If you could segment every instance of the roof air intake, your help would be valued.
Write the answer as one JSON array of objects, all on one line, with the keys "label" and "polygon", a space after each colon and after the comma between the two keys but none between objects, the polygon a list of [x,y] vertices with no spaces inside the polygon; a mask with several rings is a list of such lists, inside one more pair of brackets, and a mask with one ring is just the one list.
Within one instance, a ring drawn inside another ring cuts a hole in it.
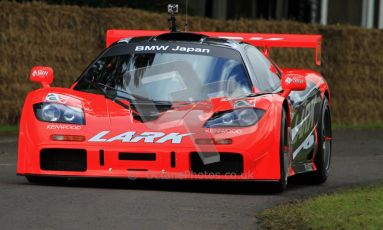
[{"label": "roof air intake", "polygon": [[173,33],[168,33],[162,34],[158,36],[155,38],[156,40],[169,41],[194,41],[199,42],[206,38],[207,36],[199,34],[182,32],[171,32]]}]

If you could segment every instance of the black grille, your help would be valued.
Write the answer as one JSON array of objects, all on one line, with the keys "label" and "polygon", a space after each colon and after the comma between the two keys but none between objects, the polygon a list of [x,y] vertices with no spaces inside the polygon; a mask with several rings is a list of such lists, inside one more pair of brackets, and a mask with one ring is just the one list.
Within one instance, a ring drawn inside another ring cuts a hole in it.
[{"label": "black grille", "polygon": [[176,165],[176,157],[175,152],[171,152],[171,166],[173,169]]},{"label": "black grille", "polygon": [[163,34],[156,37],[156,40],[167,41],[200,41],[205,38],[207,37],[207,36],[199,34],[189,33],[165,33],[167,34]]},{"label": "black grille", "polygon": [[[192,173],[197,174],[203,174],[226,175],[241,175],[243,172],[243,158],[241,154],[235,153],[218,153],[220,158],[219,162],[208,164],[205,165],[202,160],[199,153],[195,152],[190,154],[191,168]],[[212,156],[217,153],[209,153],[205,152],[201,154],[207,157]]]},{"label": "black grille", "polygon": [[125,153],[121,152],[120,154],[119,152],[119,160],[124,160],[141,161],[155,161],[156,159],[156,154],[154,153]]},{"label": "black grille", "polygon": [[162,112],[164,112],[172,108],[172,104],[167,104],[161,105],[163,104],[143,103],[134,103],[136,104],[131,104],[131,107],[138,112],[138,114],[134,113],[133,116],[134,119],[143,123],[152,121],[158,119]]},{"label": "black grille", "polygon": [[65,171],[86,171],[87,167],[87,155],[85,150],[81,149],[63,149],[53,148],[51,149],[45,149],[41,150],[40,155],[40,167],[42,170]]}]

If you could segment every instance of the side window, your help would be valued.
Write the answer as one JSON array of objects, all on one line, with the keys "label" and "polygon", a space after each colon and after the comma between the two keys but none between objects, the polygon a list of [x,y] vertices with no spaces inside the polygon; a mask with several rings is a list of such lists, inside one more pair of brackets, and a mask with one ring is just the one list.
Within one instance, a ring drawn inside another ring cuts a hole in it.
[{"label": "side window", "polygon": [[278,75],[279,74],[273,63],[270,62],[258,49],[250,45],[246,47],[246,52],[251,66],[255,74],[255,77],[257,81],[257,88],[263,91],[268,92],[276,90],[280,85],[280,79]]}]

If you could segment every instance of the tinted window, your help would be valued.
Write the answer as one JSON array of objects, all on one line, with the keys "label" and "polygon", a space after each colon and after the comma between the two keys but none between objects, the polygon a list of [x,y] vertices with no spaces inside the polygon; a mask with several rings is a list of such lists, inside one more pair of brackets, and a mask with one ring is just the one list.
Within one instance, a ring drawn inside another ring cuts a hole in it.
[{"label": "tinted window", "polygon": [[[256,87],[260,90],[266,92],[270,92],[274,91],[279,88],[280,84],[280,79],[276,71],[275,67],[258,49],[250,45],[246,47],[246,52],[249,59],[250,64],[255,74],[256,80]],[[274,69],[274,72],[271,70]]]},{"label": "tinted window", "polygon": [[223,50],[225,52],[233,52],[233,55],[220,55],[222,50],[210,50],[203,55],[190,52],[179,52],[175,51],[179,47],[170,47],[160,52],[136,52],[138,48],[127,47],[128,49],[121,47],[117,50],[112,50],[106,53],[96,60],[80,79],[75,89],[83,91],[95,92],[95,84],[103,86],[112,87],[124,92],[140,96],[151,100],[170,101],[196,101],[205,100],[210,98],[226,96],[234,98],[239,97],[243,97],[251,93],[251,84],[247,72],[241,59],[237,58],[238,52],[234,50]]}]

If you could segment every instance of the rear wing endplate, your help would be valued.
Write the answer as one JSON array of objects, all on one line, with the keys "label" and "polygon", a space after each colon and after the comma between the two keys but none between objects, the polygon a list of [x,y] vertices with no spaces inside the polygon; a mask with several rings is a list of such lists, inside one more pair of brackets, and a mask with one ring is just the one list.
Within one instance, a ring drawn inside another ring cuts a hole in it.
[{"label": "rear wing endplate", "polygon": [[[320,35],[287,34],[274,34],[252,33],[242,33],[220,32],[193,32],[195,33],[202,34],[211,37],[216,37],[236,40],[248,43],[258,47],[263,47],[265,55],[269,55],[270,48],[278,47],[281,48],[302,48],[315,49],[315,63],[320,66],[321,62],[321,52],[322,36]],[[139,36],[157,36],[164,33],[168,33],[170,31],[140,30],[108,30],[106,37],[106,47],[110,46],[111,44],[124,38],[134,37]]]}]

